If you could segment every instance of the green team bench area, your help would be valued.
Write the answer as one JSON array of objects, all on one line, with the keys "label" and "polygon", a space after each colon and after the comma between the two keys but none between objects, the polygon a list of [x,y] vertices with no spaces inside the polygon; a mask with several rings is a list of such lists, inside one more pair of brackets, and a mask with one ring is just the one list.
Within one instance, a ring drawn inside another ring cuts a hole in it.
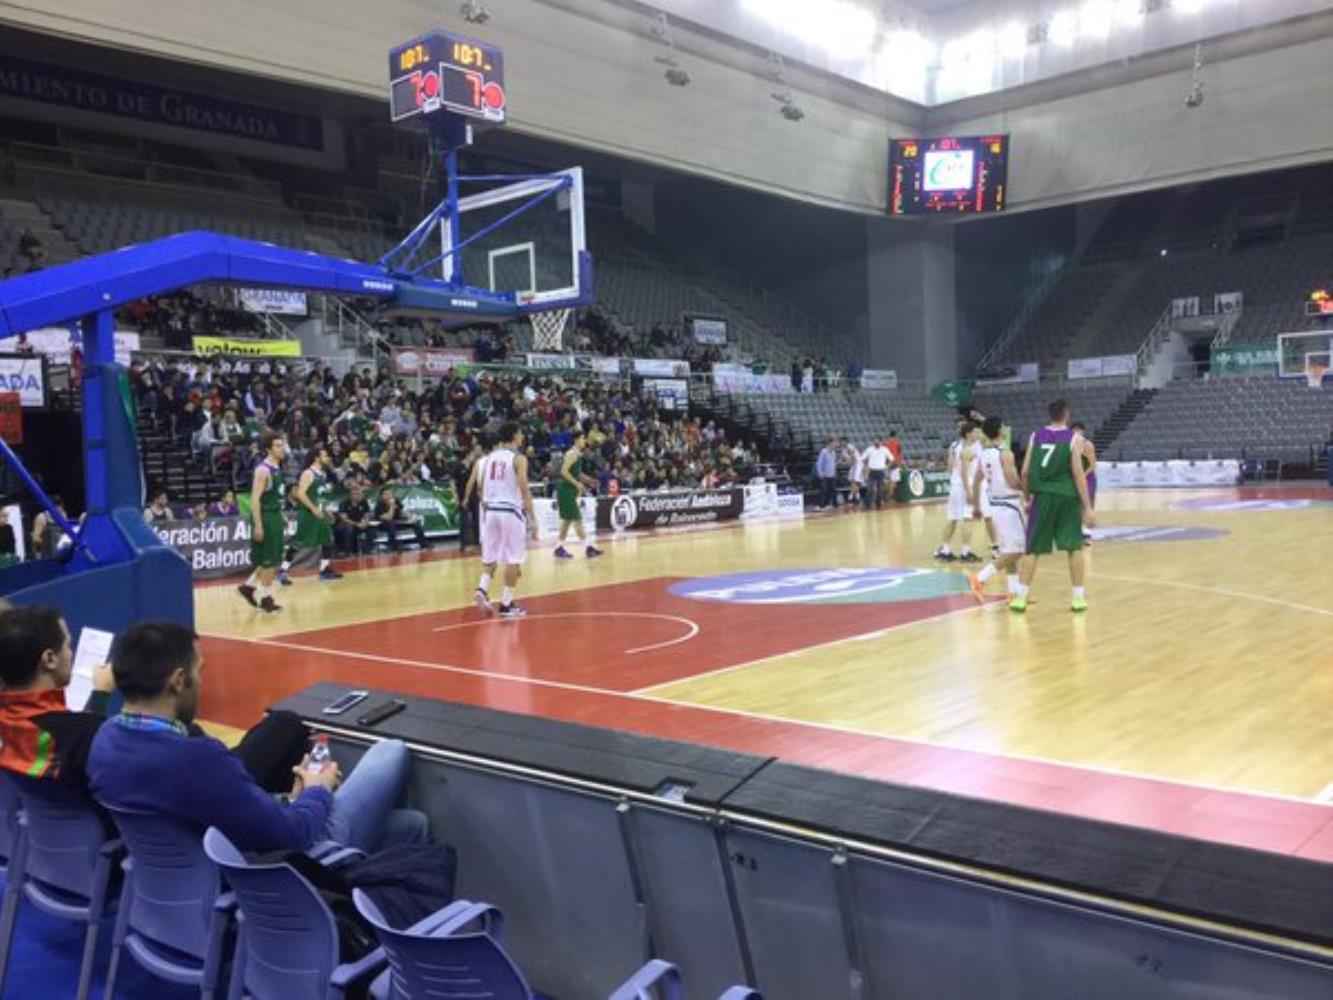
[{"label": "green team bench area", "polygon": [[[1325,998],[1333,991],[1333,868],[1325,864],[786,764],[782,760],[375,690],[345,715],[323,711],[350,688],[320,683],[279,704],[330,735],[344,770],[377,738],[401,737],[416,754],[409,803],[429,814],[434,836],[458,851],[458,897],[497,905],[507,917],[506,949],[537,990],[556,998],[603,997],[652,957],[679,965],[692,996],[713,997],[734,983],[750,983],[771,1000],[878,997],[1161,997],[1217,994],[1286,1000]],[[367,710],[396,698],[406,707],[370,728],[356,722]]]}]

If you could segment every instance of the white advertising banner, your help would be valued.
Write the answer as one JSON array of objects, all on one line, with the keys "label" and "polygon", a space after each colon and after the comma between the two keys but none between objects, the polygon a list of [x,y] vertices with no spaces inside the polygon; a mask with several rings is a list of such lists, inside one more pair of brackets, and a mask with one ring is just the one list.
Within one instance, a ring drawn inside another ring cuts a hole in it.
[{"label": "white advertising banner", "polygon": [[1182,460],[1135,462],[1099,462],[1096,471],[1098,488],[1184,488],[1206,486],[1229,486],[1238,484],[1241,480],[1240,460],[1227,459],[1222,460],[1190,461]]},{"label": "white advertising banner", "polygon": [[1196,317],[1200,315],[1200,298],[1195,296],[1172,299],[1171,314],[1173,318],[1181,318]]},{"label": "white advertising banner", "polygon": [[756,374],[744,365],[734,364],[714,364],[713,369],[714,386],[721,391],[751,393],[790,393],[794,391],[788,373],[772,373]]},{"label": "white advertising banner", "polygon": [[250,288],[239,288],[238,297],[244,310],[254,313],[267,313],[297,316],[308,316],[308,304],[306,292],[272,289]]},{"label": "white advertising banner", "polygon": [[[72,345],[77,344],[81,347],[81,337],[74,337],[68,328],[53,327],[29,331],[24,335],[29,346],[36,352],[45,355],[53,364],[70,364]],[[130,365],[132,353],[140,350],[140,334],[132,331],[116,331],[114,335],[115,351],[115,362],[125,366]],[[0,338],[0,353],[14,353],[20,341],[17,336]]]},{"label": "white advertising banner", "polygon": [[580,364],[586,364],[589,369],[599,375],[617,377],[621,374],[621,359],[612,357],[588,357],[578,359]]},{"label": "white advertising banner", "polygon": [[43,376],[43,359],[39,357],[10,357],[0,357],[0,391],[19,394],[21,407],[25,409],[39,409],[45,407],[45,384]]},{"label": "white advertising banner", "polygon": [[1243,311],[1244,297],[1242,290],[1222,293],[1216,293],[1214,297],[1214,314],[1223,315]]},{"label": "white advertising banner", "polygon": [[681,360],[653,359],[637,359],[632,359],[632,369],[634,373],[640,375],[667,378],[688,378],[690,373],[688,362]]},{"label": "white advertising banner", "polygon": [[892,370],[864,369],[861,376],[860,384],[862,389],[896,390],[898,382],[896,372]]},{"label": "white advertising banner", "polygon": [[1137,370],[1137,359],[1135,355],[1119,355],[1092,358],[1070,359],[1067,366],[1067,377],[1071,379],[1081,379],[1133,375]]},{"label": "white advertising banner", "polygon": [[574,355],[542,353],[528,353],[526,357],[527,367],[535,369],[573,370],[578,366]]},{"label": "white advertising banner", "polygon": [[726,344],[728,330],[726,321],[722,319],[693,316],[689,318],[692,328],[693,337],[698,344],[721,346]]},{"label": "white advertising banner", "polygon": [[[538,541],[547,541],[557,539],[559,530],[559,521],[557,503],[553,498],[534,498],[533,504],[537,522]],[[579,502],[584,528],[590,538],[596,534],[596,498],[585,495]]]}]

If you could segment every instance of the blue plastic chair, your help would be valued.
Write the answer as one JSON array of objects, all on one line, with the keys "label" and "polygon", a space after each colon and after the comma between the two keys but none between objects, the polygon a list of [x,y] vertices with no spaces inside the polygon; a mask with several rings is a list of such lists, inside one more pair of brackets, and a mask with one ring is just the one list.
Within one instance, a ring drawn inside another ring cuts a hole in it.
[{"label": "blue plastic chair", "polygon": [[651,960],[612,993],[608,1000],[684,1000],[684,990],[682,978],[677,968],[671,963],[661,960]]},{"label": "blue plastic chair", "polygon": [[[614,992],[607,1000],[684,1000],[683,980],[677,968],[671,963],[661,960],[651,960]],[[733,986],[725,991],[718,1000],[762,1000],[762,995],[748,986]]]},{"label": "blue plastic chair", "polygon": [[21,804],[14,784],[6,773],[0,771],[0,872],[6,880],[3,896],[0,900],[0,996],[3,996],[10,949],[23,882],[24,829],[20,822]]},{"label": "blue plastic chair", "polygon": [[286,863],[250,863],[217,828],[208,828],[203,839],[204,852],[220,869],[237,900],[239,931],[227,1000],[253,997],[257,1000],[343,998],[352,985],[383,969],[385,962],[383,951],[378,948],[354,963],[340,963],[338,935],[333,914],[315,888]]},{"label": "blue plastic chair", "polygon": [[354,889],[352,898],[359,913],[373,926],[389,964],[389,972],[374,982],[371,992],[375,1000],[532,1000],[533,994],[524,977],[503,948],[505,922],[501,910],[489,904],[459,900],[404,930],[392,928],[367,893]]},{"label": "blue plastic chair", "polygon": [[160,814],[107,807],[129,852],[122,866],[125,876],[114,931],[104,997],[113,998],[122,949],[127,950],[143,969],[164,980],[200,988],[203,1000],[213,1000],[224,964],[224,945],[236,906],[234,893],[223,893],[218,869],[204,852],[197,829]]},{"label": "blue plastic chair", "polygon": [[51,782],[14,778],[22,809],[19,820],[23,845],[23,896],[36,908],[50,915],[87,924],[76,1000],[87,1000],[90,989],[100,923],[114,905],[109,893],[112,872],[124,849],[120,840],[110,837],[89,798]]}]

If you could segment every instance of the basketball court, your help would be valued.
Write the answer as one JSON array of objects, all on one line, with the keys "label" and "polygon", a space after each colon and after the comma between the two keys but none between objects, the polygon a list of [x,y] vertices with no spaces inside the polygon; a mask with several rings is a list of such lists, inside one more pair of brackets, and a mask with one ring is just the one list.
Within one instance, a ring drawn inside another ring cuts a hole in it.
[{"label": "basketball court", "polygon": [[478,563],[449,549],[348,563],[346,579],[324,584],[304,575],[280,595],[285,611],[269,618],[246,608],[229,584],[197,589],[198,620],[211,665],[200,714],[212,722],[244,728],[272,702],[325,679],[782,757],[788,761],[1325,860],[1333,856],[1333,652],[1325,539],[1333,532],[1333,493],[1313,484],[1262,489],[1105,492],[1089,578],[1090,613],[1077,617],[1067,610],[1067,573],[1055,556],[1042,561],[1029,614],[1015,617],[1000,601],[979,606],[967,590],[966,571],[930,560],[944,511],[941,505],[904,506],[878,514],[816,515],[693,532],[617,535],[603,560],[556,562],[547,548],[531,548],[520,595],[530,615],[519,622],[483,618],[470,604]]}]

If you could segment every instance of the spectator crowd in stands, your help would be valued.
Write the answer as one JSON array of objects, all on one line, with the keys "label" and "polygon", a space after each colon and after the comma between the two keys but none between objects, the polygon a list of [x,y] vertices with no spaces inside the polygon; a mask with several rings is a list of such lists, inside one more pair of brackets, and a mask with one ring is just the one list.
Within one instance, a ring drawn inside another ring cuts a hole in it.
[{"label": "spectator crowd in stands", "polygon": [[155,335],[161,337],[165,346],[171,349],[190,349],[195,335],[213,335],[253,337],[262,333],[262,323],[254,313],[195,295],[185,289],[174,293],[138,300],[117,311],[117,322],[123,327],[133,328],[142,335]]},{"label": "spectator crowd in stands", "polygon": [[[387,519],[411,533],[416,531],[400,510],[385,508],[384,487],[439,484],[458,490],[483,448],[486,427],[513,419],[524,428],[533,483],[541,491],[554,488],[561,458],[582,421],[591,420],[586,459],[601,491],[713,487],[746,481],[755,474],[760,457],[754,442],[732,441],[715,423],[662,412],[654,396],[635,393],[628,382],[540,374],[481,371],[455,374],[414,391],[387,373],[352,372],[340,377],[324,365],[257,360],[226,361],[194,359],[137,361],[129,372],[139,412],[180,439],[190,439],[196,455],[232,472],[232,484],[246,490],[250,472],[258,461],[257,438],[267,428],[285,432],[297,466],[323,445],[331,451],[333,485],[360,496],[376,522]],[[363,541],[364,517],[339,517],[336,531],[345,551]],[[205,516],[210,510],[183,511],[186,516]],[[230,494],[219,502],[234,506]],[[285,470],[294,479],[296,466]]]}]

